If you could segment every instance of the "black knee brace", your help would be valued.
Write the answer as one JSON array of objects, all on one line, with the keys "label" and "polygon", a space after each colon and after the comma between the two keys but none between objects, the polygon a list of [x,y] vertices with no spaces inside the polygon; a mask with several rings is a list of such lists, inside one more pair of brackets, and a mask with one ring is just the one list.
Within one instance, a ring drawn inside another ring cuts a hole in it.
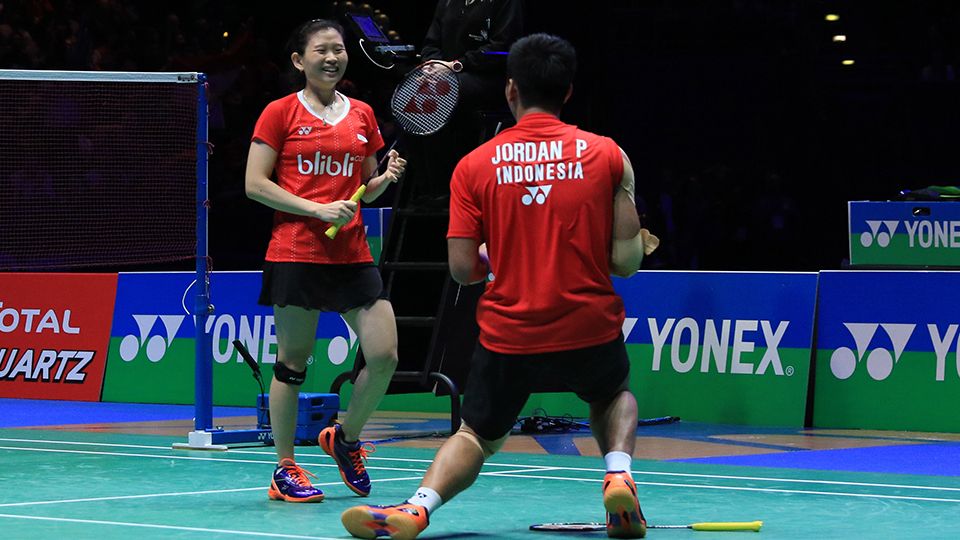
[{"label": "black knee brace", "polygon": [[279,381],[287,384],[300,386],[304,383],[306,376],[306,368],[301,372],[294,371],[281,362],[277,361],[274,365],[274,378]]}]

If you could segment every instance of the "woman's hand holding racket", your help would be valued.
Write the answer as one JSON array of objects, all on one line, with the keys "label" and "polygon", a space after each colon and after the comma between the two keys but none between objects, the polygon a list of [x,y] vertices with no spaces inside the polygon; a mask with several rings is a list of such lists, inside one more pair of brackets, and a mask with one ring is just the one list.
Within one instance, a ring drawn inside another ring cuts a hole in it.
[{"label": "woman's hand holding racket", "polygon": [[352,220],[358,209],[358,202],[366,190],[366,185],[361,185],[351,197],[350,200],[341,200],[321,205],[320,219],[333,223],[325,232],[326,237],[334,239],[341,227]]}]

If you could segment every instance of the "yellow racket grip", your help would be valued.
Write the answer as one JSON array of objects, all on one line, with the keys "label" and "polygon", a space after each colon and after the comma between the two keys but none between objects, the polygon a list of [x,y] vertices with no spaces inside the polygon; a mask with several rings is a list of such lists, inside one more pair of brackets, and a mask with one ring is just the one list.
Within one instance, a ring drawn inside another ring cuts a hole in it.
[{"label": "yellow racket grip", "polygon": [[[361,184],[350,198],[351,202],[358,202],[364,194],[366,190],[367,186],[365,184]],[[329,239],[334,239],[339,231],[340,227],[336,225],[332,225],[326,229],[325,234]]]},{"label": "yellow racket grip", "polygon": [[759,520],[750,522],[709,522],[695,523],[690,526],[691,529],[699,531],[752,531],[759,532],[762,526],[763,522]]}]

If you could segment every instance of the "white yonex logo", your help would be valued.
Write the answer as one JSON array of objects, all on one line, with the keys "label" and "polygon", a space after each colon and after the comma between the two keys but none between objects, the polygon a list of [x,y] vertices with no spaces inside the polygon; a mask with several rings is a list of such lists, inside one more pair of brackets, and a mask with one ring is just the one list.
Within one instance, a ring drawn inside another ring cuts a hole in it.
[{"label": "white yonex logo", "polygon": [[[899,360],[906,346],[914,331],[917,324],[874,323],[843,323],[853,337],[857,350],[856,354],[849,347],[840,347],[833,352],[830,359],[830,367],[833,374],[838,379],[845,380],[851,377],[856,369],[857,363],[866,357],[866,364],[868,373],[873,380],[881,381],[886,379],[890,374],[894,366]],[[877,331],[878,327],[882,327],[888,336],[893,348],[893,355],[889,350],[882,348],[867,349]]]},{"label": "white yonex logo", "polygon": [[[696,369],[699,359],[699,372],[708,373],[713,370],[720,373],[763,375],[771,368],[776,376],[794,376],[795,368],[791,365],[784,366],[779,353],[779,346],[789,326],[790,321],[749,320],[711,319],[699,321],[691,317],[667,318],[661,326],[655,318],[647,318],[653,349],[651,371],[661,371],[665,345],[670,344],[668,363],[676,373],[686,373]],[[756,367],[754,352],[758,344],[766,348]],[[759,330],[763,337],[763,342],[752,335]],[[680,356],[685,351],[686,357]]]},{"label": "white yonex logo", "polygon": [[553,186],[547,185],[542,186],[526,187],[528,193],[523,195],[521,199],[522,204],[528,206],[535,202],[540,205],[544,204]]},{"label": "white yonex logo", "polygon": [[327,352],[329,360],[333,365],[339,365],[344,363],[348,357],[351,351],[357,343],[358,337],[351,327],[341,317],[347,329],[348,333],[348,337],[338,336],[334,337],[328,344]]},{"label": "white yonex logo", "polygon": [[[186,316],[180,315],[140,315],[134,314],[133,317],[138,325],[139,337],[135,335],[128,335],[123,338],[120,344],[119,351],[120,356],[124,361],[131,362],[145,345],[147,358],[152,362],[157,362],[162,359]],[[149,336],[150,331],[159,317],[163,325],[165,336],[157,335]]]},{"label": "white yonex logo", "polygon": [[298,129],[298,133],[301,135],[308,135],[312,132],[312,127],[310,126],[303,126]]},{"label": "white yonex logo", "polygon": [[[863,232],[860,237],[860,242],[863,247],[870,247],[875,241],[879,247],[887,247],[891,239],[896,232],[900,222],[896,220],[867,220],[866,223],[870,229],[870,232]],[[886,231],[880,231],[881,224],[885,227]]]}]

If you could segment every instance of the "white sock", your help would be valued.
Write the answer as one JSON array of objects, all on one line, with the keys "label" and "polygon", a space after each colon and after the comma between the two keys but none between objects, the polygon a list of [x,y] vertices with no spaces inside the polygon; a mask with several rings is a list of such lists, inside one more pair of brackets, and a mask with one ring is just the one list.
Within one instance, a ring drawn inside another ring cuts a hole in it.
[{"label": "white sock", "polygon": [[443,503],[443,501],[437,492],[430,488],[420,487],[412,497],[407,500],[408,503],[424,507],[431,516],[435,509],[439,508]]},{"label": "white sock", "polygon": [[604,457],[607,472],[623,471],[632,475],[631,467],[632,461],[632,456],[624,452],[614,451],[606,454]]}]

